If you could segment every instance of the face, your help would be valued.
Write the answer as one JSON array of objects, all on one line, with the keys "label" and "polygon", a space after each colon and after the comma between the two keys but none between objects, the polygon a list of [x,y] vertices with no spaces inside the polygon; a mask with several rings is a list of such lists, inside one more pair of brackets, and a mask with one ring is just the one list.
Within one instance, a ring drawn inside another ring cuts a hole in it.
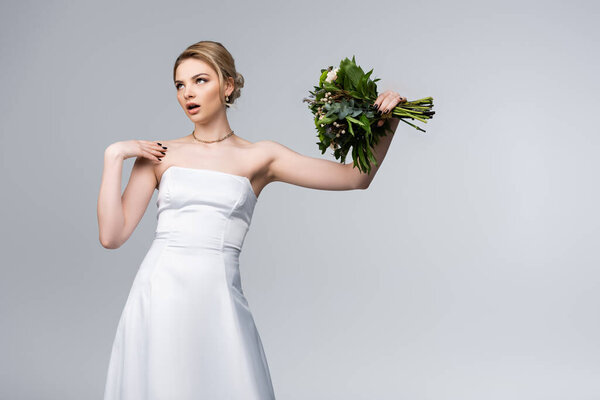
[{"label": "face", "polygon": [[[214,69],[208,64],[203,61],[195,59],[185,59],[177,68],[174,82],[177,93],[178,102],[192,121],[198,122],[209,119],[221,112],[225,112],[224,99],[220,99],[220,88],[218,75]],[[223,97],[231,94],[233,87],[226,85]],[[193,109],[188,109],[188,103],[194,103],[200,106]]]}]

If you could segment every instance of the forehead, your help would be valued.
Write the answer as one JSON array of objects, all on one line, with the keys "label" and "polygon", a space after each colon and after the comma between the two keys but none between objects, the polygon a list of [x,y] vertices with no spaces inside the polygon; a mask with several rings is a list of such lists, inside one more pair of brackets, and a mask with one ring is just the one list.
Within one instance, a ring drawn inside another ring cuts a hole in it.
[{"label": "forehead", "polygon": [[176,70],[175,76],[175,80],[182,80],[190,78],[195,75],[202,73],[206,73],[210,76],[216,75],[216,73],[212,67],[207,63],[201,60],[191,58],[183,61],[179,64]]}]

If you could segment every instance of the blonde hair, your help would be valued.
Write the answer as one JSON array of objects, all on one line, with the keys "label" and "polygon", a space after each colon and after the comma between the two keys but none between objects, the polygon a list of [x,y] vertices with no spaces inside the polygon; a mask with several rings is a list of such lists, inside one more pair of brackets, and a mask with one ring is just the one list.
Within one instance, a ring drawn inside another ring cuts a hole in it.
[{"label": "blonde hair", "polygon": [[[182,52],[176,59],[173,70],[173,79],[175,82],[175,73],[178,66],[185,60],[191,58],[197,59],[205,62],[212,66],[217,73],[220,84],[220,97],[226,106],[230,107],[241,94],[241,89],[244,85],[244,77],[236,71],[234,59],[227,49],[219,42],[204,40],[191,45]],[[234,81],[234,89],[229,97],[229,101],[224,101],[224,93],[226,81],[231,76]]]}]

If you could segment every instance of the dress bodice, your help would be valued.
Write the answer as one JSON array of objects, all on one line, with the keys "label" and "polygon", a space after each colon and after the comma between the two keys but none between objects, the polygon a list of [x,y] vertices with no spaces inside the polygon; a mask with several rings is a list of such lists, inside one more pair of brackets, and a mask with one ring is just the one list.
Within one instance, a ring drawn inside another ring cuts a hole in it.
[{"label": "dress bodice", "polygon": [[228,249],[240,252],[247,232],[249,229],[257,198],[250,181],[247,177],[214,170],[171,166],[163,172],[158,188],[156,237],[167,238],[170,246],[182,246],[202,250],[220,252]]}]

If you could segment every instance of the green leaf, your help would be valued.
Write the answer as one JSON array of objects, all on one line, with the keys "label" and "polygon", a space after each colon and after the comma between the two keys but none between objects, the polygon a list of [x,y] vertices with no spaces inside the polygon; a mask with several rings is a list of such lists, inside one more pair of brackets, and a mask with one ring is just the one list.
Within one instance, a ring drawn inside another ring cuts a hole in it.
[{"label": "green leaf", "polygon": [[370,134],[371,133],[370,122],[368,118],[363,114],[360,116],[360,120],[361,120],[363,124],[362,124],[366,132]]},{"label": "green leaf", "polygon": [[356,119],[349,116],[347,116],[346,119],[352,122],[361,126],[364,126],[363,122],[360,121]]},{"label": "green leaf", "polygon": [[359,144],[358,147],[358,151],[360,159],[361,162],[363,166],[367,167],[367,163],[365,159],[365,157],[363,151],[362,144]]},{"label": "green leaf", "polygon": [[318,126],[319,125],[324,124],[329,124],[336,120],[337,120],[337,116],[333,115],[335,116],[327,117],[325,117],[317,121]]},{"label": "green leaf", "polygon": [[326,69],[322,70],[322,73],[319,80],[319,88],[322,87],[323,83],[327,77],[328,71],[329,70]]},{"label": "green leaf", "polygon": [[344,104],[343,104],[339,112],[338,119],[343,119],[349,114],[351,110]]},{"label": "green leaf", "polygon": [[356,120],[348,116],[347,115],[346,119],[348,123],[348,129],[352,136],[354,136],[354,131],[352,126],[352,122],[353,120],[356,121]]},{"label": "green leaf", "polygon": [[371,150],[371,146],[367,146],[367,154],[370,161],[375,165],[377,165],[377,161],[374,156]]},{"label": "green leaf", "polygon": [[350,133],[354,138],[355,134],[354,128],[351,122],[349,120],[348,123],[348,128]]},{"label": "green leaf", "polygon": [[359,85],[359,80],[363,74],[362,70],[358,67],[354,61],[354,56],[352,61],[346,58],[340,62],[340,68],[343,72],[344,79],[343,84],[344,88],[349,86],[355,88]]}]

